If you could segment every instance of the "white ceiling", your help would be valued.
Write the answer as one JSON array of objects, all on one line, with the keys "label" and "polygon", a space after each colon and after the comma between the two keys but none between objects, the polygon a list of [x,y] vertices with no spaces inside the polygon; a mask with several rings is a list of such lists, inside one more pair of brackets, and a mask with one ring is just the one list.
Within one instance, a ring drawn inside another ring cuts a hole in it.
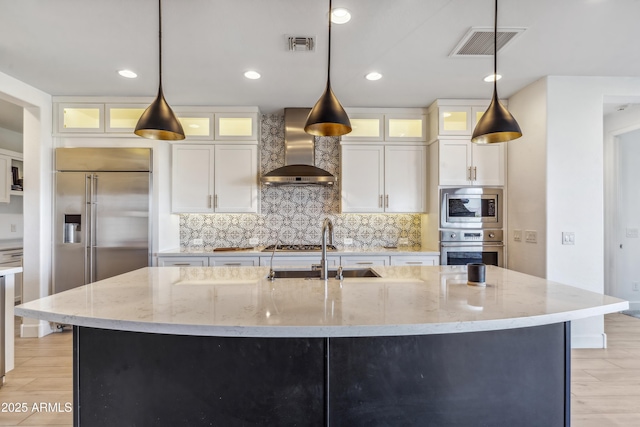
[{"label": "white ceiling", "polygon": [[[278,112],[282,107],[312,106],[323,90],[326,81],[328,0],[163,0],[163,87],[170,105],[258,105],[263,113]],[[448,55],[472,26],[493,26],[493,0],[334,0],[333,7],[348,7],[353,17],[350,23],[333,26],[331,82],[334,91],[345,107],[426,107],[437,98],[489,98],[492,87],[481,79],[492,72],[492,58],[453,58]],[[0,71],[53,95],[154,96],[158,87],[157,0],[0,0]],[[500,97],[506,98],[545,75],[592,76],[639,76],[640,0],[501,0],[499,16],[499,27],[526,27],[525,32],[498,54],[498,72],[505,77],[498,84]],[[318,49],[313,53],[291,53],[286,50],[285,35],[316,36]],[[115,71],[124,68],[133,69],[140,77],[132,80],[121,78]],[[363,76],[374,69],[385,76],[377,82],[366,81]],[[260,80],[247,80],[242,73],[251,68],[263,74]]]}]

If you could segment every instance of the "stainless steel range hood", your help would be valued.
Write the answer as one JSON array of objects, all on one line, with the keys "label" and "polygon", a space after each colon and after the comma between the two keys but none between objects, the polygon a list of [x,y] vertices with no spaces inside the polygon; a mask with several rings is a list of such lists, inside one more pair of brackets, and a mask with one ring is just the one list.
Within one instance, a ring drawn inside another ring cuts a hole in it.
[{"label": "stainless steel range hood", "polygon": [[273,170],[263,175],[262,180],[263,185],[307,185],[311,184],[320,185],[333,185],[337,180],[331,173],[315,166],[315,137],[305,132],[304,127],[310,108],[285,108],[284,112],[285,118],[285,166]]}]

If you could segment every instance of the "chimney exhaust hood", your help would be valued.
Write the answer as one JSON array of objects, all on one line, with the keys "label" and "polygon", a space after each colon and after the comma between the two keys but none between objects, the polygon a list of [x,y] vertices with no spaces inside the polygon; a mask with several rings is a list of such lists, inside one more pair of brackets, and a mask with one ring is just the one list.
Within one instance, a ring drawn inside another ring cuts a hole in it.
[{"label": "chimney exhaust hood", "polygon": [[331,185],[335,184],[336,178],[330,173],[315,166],[315,136],[305,133],[304,126],[311,108],[284,108],[285,122],[285,166],[273,170],[263,175],[261,180],[264,185]]}]

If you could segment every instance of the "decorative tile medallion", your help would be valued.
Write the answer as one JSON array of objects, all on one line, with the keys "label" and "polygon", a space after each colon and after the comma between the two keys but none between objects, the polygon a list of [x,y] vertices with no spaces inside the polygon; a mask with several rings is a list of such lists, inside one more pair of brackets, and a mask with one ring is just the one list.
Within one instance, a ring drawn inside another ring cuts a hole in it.
[{"label": "decorative tile medallion", "polygon": [[[180,245],[183,250],[190,248],[193,239],[203,239],[205,251],[218,247],[250,247],[249,238],[258,238],[260,246],[272,244],[277,240],[286,244],[319,244],[321,227],[325,218],[330,218],[334,225],[335,246],[342,247],[343,238],[352,238],[354,248],[371,248],[396,245],[399,238],[407,238],[410,246],[419,246],[421,242],[421,214],[340,214],[340,189],[338,185],[329,187],[313,185],[303,186],[293,185],[289,186],[265,186],[261,188],[261,214],[180,214]],[[261,136],[260,157],[261,173],[265,173],[284,165],[284,115],[262,115],[261,120]],[[339,183],[340,163],[340,148],[339,139],[334,137],[317,137],[315,147],[316,165],[335,175]]]}]

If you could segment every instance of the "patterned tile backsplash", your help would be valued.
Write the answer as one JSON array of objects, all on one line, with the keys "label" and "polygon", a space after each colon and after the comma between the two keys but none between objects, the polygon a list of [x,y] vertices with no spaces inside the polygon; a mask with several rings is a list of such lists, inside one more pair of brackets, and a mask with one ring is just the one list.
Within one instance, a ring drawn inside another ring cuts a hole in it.
[{"label": "patterned tile backsplash", "polygon": [[[260,246],[272,244],[279,238],[281,243],[319,244],[321,240],[321,226],[325,218],[330,218],[334,226],[335,245],[341,247],[345,238],[352,238],[354,248],[371,248],[398,244],[398,238],[407,238],[410,246],[419,246],[421,242],[421,214],[340,214],[340,186],[297,186],[266,186],[261,189],[261,214],[180,214],[180,244],[183,251],[193,248],[192,239],[202,239],[204,244],[197,249],[211,250],[216,247],[240,247],[251,246],[248,239],[257,238]],[[265,173],[284,165],[284,115],[262,115],[261,120],[261,142],[260,153],[261,173]],[[338,137],[318,137],[316,141],[315,152],[316,166],[329,171],[339,179],[340,167],[340,147]]]}]

